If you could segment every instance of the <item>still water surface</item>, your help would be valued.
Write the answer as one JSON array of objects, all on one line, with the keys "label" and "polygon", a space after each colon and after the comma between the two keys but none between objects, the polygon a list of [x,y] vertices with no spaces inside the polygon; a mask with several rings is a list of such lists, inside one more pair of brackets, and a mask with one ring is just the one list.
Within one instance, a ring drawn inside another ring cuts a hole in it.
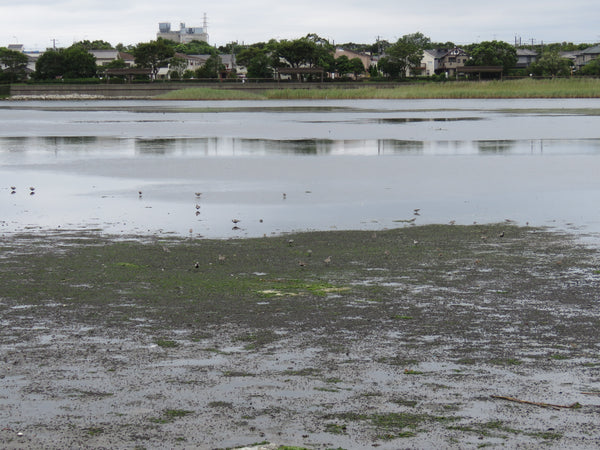
[{"label": "still water surface", "polygon": [[108,233],[177,234],[223,238],[267,235],[295,230],[379,229],[429,223],[480,223],[513,220],[519,223],[577,230],[584,233],[600,233],[600,100],[426,100],[179,102],[134,101],[54,102],[0,102],[0,232],[8,233],[28,229],[100,229]]}]

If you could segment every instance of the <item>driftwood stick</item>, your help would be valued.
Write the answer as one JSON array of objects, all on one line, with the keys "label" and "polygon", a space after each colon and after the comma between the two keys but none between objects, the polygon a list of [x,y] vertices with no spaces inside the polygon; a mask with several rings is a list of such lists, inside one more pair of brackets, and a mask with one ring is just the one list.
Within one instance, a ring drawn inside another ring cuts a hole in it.
[{"label": "driftwood stick", "polygon": [[562,405],[552,404],[541,402],[536,402],[518,399],[516,398],[505,396],[492,395],[491,398],[501,399],[525,404],[529,404],[543,407],[557,409],[557,410],[562,409],[566,409],[575,408],[581,406],[577,402],[570,405]]}]

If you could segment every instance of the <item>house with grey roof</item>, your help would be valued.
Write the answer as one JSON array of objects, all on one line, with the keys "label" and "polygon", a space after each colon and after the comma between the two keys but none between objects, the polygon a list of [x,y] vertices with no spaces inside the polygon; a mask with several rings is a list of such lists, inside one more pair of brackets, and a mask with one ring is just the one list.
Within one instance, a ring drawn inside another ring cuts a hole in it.
[{"label": "house with grey roof", "polygon": [[595,45],[597,46],[590,47],[586,49],[581,51],[576,55],[575,60],[575,69],[579,69],[584,66],[591,61],[600,57],[600,45]]},{"label": "house with grey roof", "polygon": [[539,55],[535,50],[517,48],[516,51],[517,57],[517,61],[515,66],[517,69],[521,69],[529,67],[533,63],[537,61]]}]

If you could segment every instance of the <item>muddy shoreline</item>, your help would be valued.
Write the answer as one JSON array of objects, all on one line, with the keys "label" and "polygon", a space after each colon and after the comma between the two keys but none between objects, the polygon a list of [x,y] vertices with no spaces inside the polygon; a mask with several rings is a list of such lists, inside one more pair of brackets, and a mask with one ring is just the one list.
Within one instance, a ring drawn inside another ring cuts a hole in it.
[{"label": "muddy shoreline", "polygon": [[[259,445],[356,449],[516,447],[529,448],[595,448],[599,447],[600,379],[598,286],[600,269],[597,249],[584,246],[569,235],[506,223],[474,226],[430,225],[383,231],[327,231],[249,239],[215,240],[167,238],[114,238],[93,232],[26,233],[0,237],[0,331],[0,446],[7,448],[184,448],[217,449]],[[519,403],[500,396],[540,404]]]}]

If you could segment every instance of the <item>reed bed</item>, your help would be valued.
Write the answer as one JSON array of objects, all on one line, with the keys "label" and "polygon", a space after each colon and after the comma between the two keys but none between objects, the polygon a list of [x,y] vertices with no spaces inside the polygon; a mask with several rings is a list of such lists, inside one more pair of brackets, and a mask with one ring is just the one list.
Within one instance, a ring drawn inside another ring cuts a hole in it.
[{"label": "reed bed", "polygon": [[564,79],[536,80],[524,79],[501,81],[428,83],[412,84],[401,84],[393,88],[378,88],[374,86],[355,89],[342,89],[338,88],[320,89],[285,89],[266,91],[266,97],[270,99],[441,99],[486,98],[600,98],[600,79]]},{"label": "reed bed", "polygon": [[232,90],[208,88],[185,88],[187,89],[176,90],[157,96],[158,99],[165,100],[264,100],[266,96],[251,92],[240,90]]},{"label": "reed bed", "polygon": [[412,83],[400,84],[392,88],[384,88],[373,85],[356,88],[347,88],[323,85],[304,89],[275,89],[267,90],[262,93],[248,92],[242,89],[229,90],[208,88],[192,88],[174,91],[161,95],[156,98],[168,100],[218,100],[305,99],[335,100],[354,99],[431,99],[514,98],[600,98],[600,79],[570,78],[572,79],[557,79],[539,80],[531,79],[483,81],[455,81],[440,83]]}]

